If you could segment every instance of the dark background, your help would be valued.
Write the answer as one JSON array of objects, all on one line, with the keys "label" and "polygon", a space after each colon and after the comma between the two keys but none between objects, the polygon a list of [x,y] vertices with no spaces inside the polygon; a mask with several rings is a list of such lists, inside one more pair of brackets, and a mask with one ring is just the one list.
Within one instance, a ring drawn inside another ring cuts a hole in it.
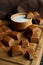
[{"label": "dark background", "polygon": [[[38,11],[40,14],[42,18],[43,16],[43,0],[0,0],[0,18],[2,19],[6,17],[9,13],[12,14],[18,12],[23,9],[23,11],[27,11],[25,12],[30,11]],[[19,9],[19,7],[20,7],[20,8]]]}]

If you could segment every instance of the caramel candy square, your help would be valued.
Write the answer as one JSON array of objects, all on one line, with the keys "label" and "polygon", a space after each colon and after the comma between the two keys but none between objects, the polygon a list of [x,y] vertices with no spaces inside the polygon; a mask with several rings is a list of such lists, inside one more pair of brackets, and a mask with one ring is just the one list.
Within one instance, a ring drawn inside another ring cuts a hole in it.
[{"label": "caramel candy square", "polygon": [[32,47],[30,47],[32,48],[28,47],[27,51],[24,56],[25,58],[29,60],[33,60],[35,55],[35,49],[34,51]]},{"label": "caramel candy square", "polygon": [[43,18],[36,18],[36,20],[38,24],[42,24],[43,26]]},{"label": "caramel candy square", "polygon": [[[19,56],[19,55],[23,55],[24,52],[22,48],[20,45],[15,45],[11,47],[11,49],[9,50],[9,54],[10,54],[9,56],[11,55],[11,56]],[[11,53],[11,54],[10,53]]]},{"label": "caramel candy square", "polygon": [[2,41],[3,45],[7,46],[5,47],[10,47],[14,45],[15,45],[15,41],[12,37],[8,36],[6,36]]},{"label": "caramel candy square", "polygon": [[24,48],[28,47],[29,46],[29,42],[28,39],[24,39],[26,38],[22,39],[20,43],[18,44],[20,45]]},{"label": "caramel candy square", "polygon": [[37,30],[38,32],[41,31],[39,27],[38,29],[38,27],[34,25],[30,25],[26,30],[24,33],[24,36],[30,39],[33,33],[35,33]]},{"label": "caramel candy square", "polygon": [[42,30],[40,30],[42,29],[38,30],[34,33],[32,35],[30,41],[32,42],[39,43],[39,41],[41,37]]},{"label": "caramel candy square", "polygon": [[34,17],[35,18],[40,17],[40,15],[36,10],[34,13],[33,11]]},{"label": "caramel candy square", "polygon": [[27,14],[27,18],[34,18],[34,14],[32,12],[28,12]]},{"label": "caramel candy square", "polygon": [[40,29],[41,28],[39,28],[33,24],[34,25],[31,25],[26,29],[31,30],[32,34],[33,33]]},{"label": "caramel candy square", "polygon": [[12,31],[10,28],[5,25],[4,25],[1,27],[6,34],[10,34]]},{"label": "caramel candy square", "polygon": [[20,32],[13,31],[13,32],[9,35],[17,41],[18,39],[19,41],[21,36]]},{"label": "caramel candy square", "polygon": [[0,49],[1,49],[7,52],[8,51],[10,50],[10,47],[8,47],[4,46],[2,42],[0,42]]}]

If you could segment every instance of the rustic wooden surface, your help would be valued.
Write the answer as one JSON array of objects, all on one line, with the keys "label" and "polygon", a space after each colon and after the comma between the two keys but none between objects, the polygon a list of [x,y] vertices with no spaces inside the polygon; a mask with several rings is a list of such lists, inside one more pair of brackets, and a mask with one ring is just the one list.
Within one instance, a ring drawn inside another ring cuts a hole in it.
[{"label": "rustic wooden surface", "polygon": [[[14,65],[14,64],[15,63],[4,61],[5,60],[0,60],[0,65]],[[19,65],[20,64],[15,64],[15,65]]]},{"label": "rustic wooden surface", "polygon": [[8,57],[6,54],[6,52],[5,54],[3,50],[3,53],[0,53],[0,64],[4,65],[7,64],[7,65],[10,64],[14,65],[12,64],[17,65],[39,65],[41,60],[43,47],[43,34],[40,40],[40,42],[38,46],[36,51],[36,55],[32,62],[30,62],[30,61],[25,59],[24,57],[23,59],[23,56],[12,57]]}]

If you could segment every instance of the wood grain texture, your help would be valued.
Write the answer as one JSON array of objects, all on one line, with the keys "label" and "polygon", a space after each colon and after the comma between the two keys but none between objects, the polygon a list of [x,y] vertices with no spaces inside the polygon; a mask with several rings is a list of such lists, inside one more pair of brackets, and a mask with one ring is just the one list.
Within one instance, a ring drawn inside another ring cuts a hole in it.
[{"label": "wood grain texture", "polygon": [[20,65],[18,64],[14,63],[16,64],[9,62],[5,61],[7,62],[3,61],[5,60],[0,60],[0,65]]}]

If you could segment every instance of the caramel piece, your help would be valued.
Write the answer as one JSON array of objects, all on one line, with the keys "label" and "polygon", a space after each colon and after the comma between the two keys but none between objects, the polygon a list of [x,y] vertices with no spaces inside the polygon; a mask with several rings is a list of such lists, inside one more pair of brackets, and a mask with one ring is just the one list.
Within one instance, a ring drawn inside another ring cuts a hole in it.
[{"label": "caramel piece", "polygon": [[11,50],[9,51],[13,53],[10,54],[13,56],[23,55],[24,52],[21,46],[19,45],[14,45],[16,46],[12,46]]},{"label": "caramel piece", "polygon": [[0,40],[2,40],[5,35],[5,33],[0,26]]},{"label": "caramel piece", "polygon": [[34,14],[32,12],[28,12],[27,14],[27,18],[34,18]]},{"label": "caramel piece", "polygon": [[43,18],[36,18],[37,23],[39,24],[43,24]]},{"label": "caramel piece", "polygon": [[40,17],[40,15],[36,10],[34,13],[33,11],[34,17],[32,20],[33,25],[34,24],[38,24],[37,20],[36,19]]},{"label": "caramel piece", "polygon": [[19,32],[13,31],[15,32],[12,32],[10,36],[14,38],[16,40],[20,40],[20,34],[21,36],[20,32]]},{"label": "caramel piece", "polygon": [[36,31],[40,31],[40,27],[39,29],[38,27],[34,25],[30,25],[26,30],[24,33],[24,36],[30,39],[30,38],[34,32],[35,33]]},{"label": "caramel piece", "polygon": [[26,59],[30,60],[34,59],[35,53],[35,49],[34,51],[31,46],[31,49],[29,46],[28,49],[24,56]]},{"label": "caramel piece", "polygon": [[34,33],[33,34],[31,37],[31,40],[29,41],[39,43],[40,38],[41,36],[42,30],[40,29],[38,30]]},{"label": "caramel piece", "polygon": [[27,29],[32,31],[32,33],[33,33],[40,29],[39,27],[38,29],[38,27],[34,25],[30,25]]},{"label": "caramel piece", "polygon": [[20,45],[24,48],[28,47],[29,46],[29,42],[28,39],[24,39],[26,38],[22,39],[22,41],[18,44]]},{"label": "caramel piece", "polygon": [[15,41],[12,37],[8,36],[6,36],[2,41],[3,45],[7,46],[5,47],[10,47],[14,45],[15,45]]},{"label": "caramel piece", "polygon": [[4,31],[6,34],[10,34],[12,31],[10,28],[5,25],[1,27]]},{"label": "caramel piece", "polygon": [[4,50],[5,51],[9,51],[10,49],[10,47],[5,47],[2,43],[1,41],[0,43],[0,48]]},{"label": "caramel piece", "polygon": [[36,10],[34,13],[33,11],[34,17],[35,18],[40,17],[40,15]]}]

